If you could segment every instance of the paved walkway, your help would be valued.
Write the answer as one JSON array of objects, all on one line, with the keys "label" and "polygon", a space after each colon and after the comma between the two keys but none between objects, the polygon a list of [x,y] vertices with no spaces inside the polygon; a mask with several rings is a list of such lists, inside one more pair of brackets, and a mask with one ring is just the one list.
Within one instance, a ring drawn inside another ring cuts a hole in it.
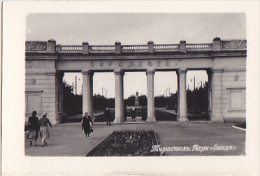
[{"label": "paved walkway", "polygon": [[[232,127],[233,124],[219,123],[213,123],[207,122],[203,123],[193,122],[188,123],[170,122],[162,122],[150,123],[144,123],[140,122],[136,123],[128,122],[130,123],[114,124],[112,122],[112,126],[107,126],[102,122],[94,124],[94,132],[90,134],[90,138],[86,139],[79,123],[59,124],[50,129],[50,133],[51,137],[48,141],[48,145],[46,147],[34,146],[30,147],[28,139],[25,140],[25,154],[31,156],[84,156],[114,131],[117,130],[153,130],[157,133],[159,141],[162,147],[174,147],[175,151],[164,152],[164,156],[174,156],[183,155],[187,156],[194,155],[245,155],[245,131],[237,129]],[[214,148],[214,150],[202,151],[176,151],[181,148],[188,147],[192,149],[195,144],[202,146],[206,146]],[[223,151],[220,146],[229,146],[229,150]],[[40,144],[40,140],[39,138],[38,144]]]}]

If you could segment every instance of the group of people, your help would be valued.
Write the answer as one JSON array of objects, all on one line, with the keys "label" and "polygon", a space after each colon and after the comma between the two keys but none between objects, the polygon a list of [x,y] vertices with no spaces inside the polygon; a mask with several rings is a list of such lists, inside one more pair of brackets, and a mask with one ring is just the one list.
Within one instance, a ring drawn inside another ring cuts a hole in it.
[{"label": "group of people", "polygon": [[28,122],[28,126],[29,132],[27,136],[27,137],[30,141],[30,146],[34,145],[33,144],[33,139],[35,143],[35,146],[37,146],[37,141],[39,132],[40,132],[40,136],[42,140],[41,142],[41,146],[43,147],[47,145],[46,139],[50,138],[49,137],[49,135],[48,126],[52,127],[52,125],[48,118],[47,117],[47,112],[45,112],[43,113],[41,118],[39,120],[37,116],[36,117],[37,113],[38,112],[34,111],[32,112],[32,116],[29,117]]}]

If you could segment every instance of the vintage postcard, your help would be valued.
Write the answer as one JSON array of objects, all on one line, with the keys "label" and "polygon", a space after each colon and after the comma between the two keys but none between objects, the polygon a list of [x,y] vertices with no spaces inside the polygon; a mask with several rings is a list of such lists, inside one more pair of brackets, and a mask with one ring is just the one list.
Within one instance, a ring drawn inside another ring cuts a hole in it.
[{"label": "vintage postcard", "polygon": [[129,175],[182,175],[259,175],[259,22],[259,6],[259,2],[240,1],[236,2],[202,2],[154,1],[96,2],[92,1],[84,2],[3,2],[3,66],[2,157],[3,175]]}]

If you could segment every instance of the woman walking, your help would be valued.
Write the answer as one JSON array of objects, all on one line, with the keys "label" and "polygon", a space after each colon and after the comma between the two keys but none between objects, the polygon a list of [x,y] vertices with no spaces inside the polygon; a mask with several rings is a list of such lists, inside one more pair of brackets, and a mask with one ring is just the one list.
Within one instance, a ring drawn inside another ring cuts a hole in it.
[{"label": "woman walking", "polygon": [[86,112],[82,120],[82,125],[81,123],[82,129],[82,131],[83,129],[87,139],[88,136],[89,138],[89,134],[94,131],[92,129],[92,124],[93,124],[91,119],[89,115],[88,117],[88,113]]},{"label": "woman walking", "polygon": [[28,125],[29,133],[27,137],[28,137],[29,140],[30,138],[30,145],[31,147],[34,139],[35,142],[35,146],[37,146],[37,141],[39,128],[38,123],[38,117],[36,117],[37,112],[35,111],[33,111],[32,114],[33,115],[29,117],[28,121]]},{"label": "woman walking", "polygon": [[42,114],[42,118],[39,121],[40,131],[40,135],[42,139],[42,141],[41,145],[43,148],[46,144],[47,145],[46,139],[50,138],[49,137],[48,124],[52,129],[52,125],[47,117],[47,112],[45,112]]}]

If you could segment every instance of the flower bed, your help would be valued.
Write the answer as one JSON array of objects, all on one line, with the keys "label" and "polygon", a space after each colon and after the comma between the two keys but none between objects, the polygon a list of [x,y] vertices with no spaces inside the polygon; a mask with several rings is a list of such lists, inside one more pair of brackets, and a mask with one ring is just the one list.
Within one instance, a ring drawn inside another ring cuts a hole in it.
[{"label": "flower bed", "polygon": [[138,131],[115,131],[91,151],[86,155],[89,156],[157,156],[161,154],[158,152],[151,152],[153,144],[154,145],[159,145],[157,137],[154,131],[149,130],[149,131],[140,130]]}]

